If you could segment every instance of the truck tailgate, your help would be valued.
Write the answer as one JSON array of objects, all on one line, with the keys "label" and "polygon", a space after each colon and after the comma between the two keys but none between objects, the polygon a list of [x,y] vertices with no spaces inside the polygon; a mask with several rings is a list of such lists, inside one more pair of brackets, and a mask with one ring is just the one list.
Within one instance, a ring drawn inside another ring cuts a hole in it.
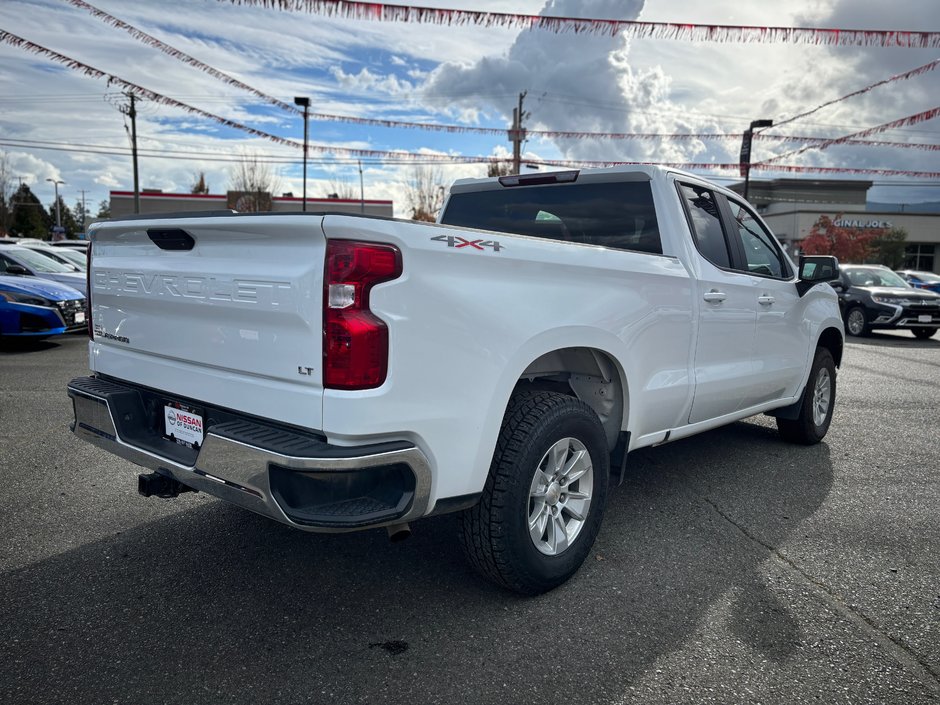
[{"label": "truck tailgate", "polygon": [[204,217],[141,221],[116,221],[97,226],[94,230],[90,293],[93,319],[92,366],[98,372],[193,399],[315,429],[320,428],[322,416],[322,295],[325,243],[319,216],[287,215],[263,218]]}]

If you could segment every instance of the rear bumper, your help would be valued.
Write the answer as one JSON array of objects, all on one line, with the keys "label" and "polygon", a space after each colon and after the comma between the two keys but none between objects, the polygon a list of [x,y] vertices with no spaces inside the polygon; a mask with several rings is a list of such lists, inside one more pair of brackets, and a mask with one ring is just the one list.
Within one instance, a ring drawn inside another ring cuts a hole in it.
[{"label": "rear bumper", "polygon": [[78,437],[140,466],[167,475],[188,486],[302,530],[324,532],[346,531],[406,522],[426,515],[431,487],[430,465],[421,450],[406,441],[352,447],[334,446],[310,434],[265,425],[247,417],[233,419],[231,411],[222,423],[207,423],[203,445],[195,451],[165,439],[153,428],[147,390],[95,376],[73,379],[68,386],[75,418],[71,428]]}]

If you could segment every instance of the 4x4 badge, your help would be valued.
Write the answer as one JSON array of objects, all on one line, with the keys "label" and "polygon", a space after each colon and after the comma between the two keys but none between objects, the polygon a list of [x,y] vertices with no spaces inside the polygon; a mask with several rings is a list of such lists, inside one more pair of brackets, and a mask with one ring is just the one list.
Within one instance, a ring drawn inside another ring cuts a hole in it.
[{"label": "4x4 badge", "polygon": [[494,252],[498,252],[503,248],[499,242],[494,240],[484,240],[480,239],[474,240],[468,240],[462,237],[450,235],[440,235],[431,238],[431,241],[446,242],[448,246],[457,249],[468,248],[479,250],[483,250],[489,246]]}]

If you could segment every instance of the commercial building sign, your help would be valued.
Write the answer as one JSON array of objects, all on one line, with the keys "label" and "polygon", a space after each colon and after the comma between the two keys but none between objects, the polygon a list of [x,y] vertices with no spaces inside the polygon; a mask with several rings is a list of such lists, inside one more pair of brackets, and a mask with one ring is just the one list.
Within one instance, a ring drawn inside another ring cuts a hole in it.
[{"label": "commercial building sign", "polygon": [[891,221],[869,219],[871,220],[861,219],[855,219],[843,217],[832,221],[834,226],[846,228],[871,229],[888,229],[892,227]]}]

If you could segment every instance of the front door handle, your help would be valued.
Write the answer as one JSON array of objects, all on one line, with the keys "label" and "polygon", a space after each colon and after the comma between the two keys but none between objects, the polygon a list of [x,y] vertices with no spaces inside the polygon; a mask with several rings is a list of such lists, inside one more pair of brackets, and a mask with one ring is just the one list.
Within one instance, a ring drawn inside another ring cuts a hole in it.
[{"label": "front door handle", "polygon": [[757,298],[758,303],[765,306],[769,306],[775,302],[775,297],[768,295],[762,295]]},{"label": "front door handle", "polygon": [[719,303],[724,301],[727,297],[726,293],[718,291],[714,289],[710,291],[705,293],[703,297],[706,302],[715,303]]}]

